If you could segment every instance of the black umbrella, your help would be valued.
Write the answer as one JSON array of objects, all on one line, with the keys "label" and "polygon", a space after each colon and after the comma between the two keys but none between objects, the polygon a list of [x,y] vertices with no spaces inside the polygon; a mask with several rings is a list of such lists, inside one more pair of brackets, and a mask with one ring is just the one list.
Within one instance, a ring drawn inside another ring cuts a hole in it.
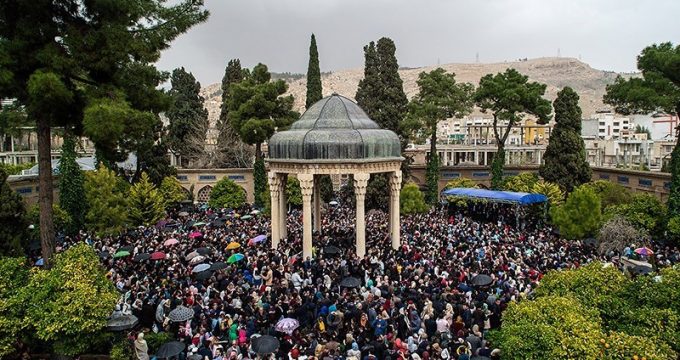
[{"label": "black umbrella", "polygon": [[203,271],[196,274],[195,277],[198,280],[203,280],[207,279],[211,277],[213,273],[212,271]]},{"label": "black umbrella", "polygon": [[342,279],[340,283],[341,288],[342,287],[351,288],[357,288],[361,286],[361,282],[358,278],[352,277],[347,277],[343,279]]},{"label": "black umbrella", "polygon": [[209,248],[205,247],[199,247],[201,248],[197,248],[195,251],[201,255],[206,255],[211,253],[211,250]]},{"label": "black umbrella", "polygon": [[165,223],[165,228],[172,228],[180,226],[180,224],[178,223],[167,223],[166,225]]},{"label": "black umbrella", "polygon": [[99,256],[100,258],[105,259],[109,257],[110,255],[111,254],[107,251],[101,251],[103,252],[99,252]]},{"label": "black umbrella", "polygon": [[125,315],[119,314],[111,317],[108,321],[105,328],[109,331],[122,331],[131,329],[135,327],[139,322],[138,318],[133,315]]},{"label": "black umbrella", "polygon": [[133,259],[135,262],[139,262],[147,260],[151,257],[151,255],[147,253],[142,253],[135,255]]},{"label": "black umbrella", "polygon": [[280,344],[278,339],[272,336],[268,335],[264,335],[254,339],[252,345],[253,350],[258,354],[269,354],[274,353],[278,349]]},{"label": "black umbrella", "polygon": [[134,248],[133,246],[126,246],[118,248],[116,252],[125,251],[132,253]]},{"label": "black umbrella", "polygon": [[493,283],[493,279],[489,276],[484,274],[479,274],[474,277],[471,282],[472,285],[481,287],[490,285]]},{"label": "black umbrella", "polygon": [[333,245],[324,247],[323,252],[324,254],[331,255],[337,255],[341,253],[341,249],[335,246],[331,246]]},{"label": "black umbrella", "polygon": [[223,262],[216,262],[212,264],[211,265],[209,270],[215,271],[224,269],[228,267],[229,266],[227,263]]},{"label": "black umbrella", "polygon": [[197,221],[191,220],[187,222],[186,225],[188,227],[192,227],[196,222]]},{"label": "black umbrella", "polygon": [[156,354],[156,358],[169,358],[178,355],[185,350],[185,344],[181,342],[176,341],[172,341],[161,345]]},{"label": "black umbrella", "polygon": [[173,322],[183,322],[192,319],[194,315],[194,310],[183,306],[179,306],[173,310],[169,313],[169,319]]}]

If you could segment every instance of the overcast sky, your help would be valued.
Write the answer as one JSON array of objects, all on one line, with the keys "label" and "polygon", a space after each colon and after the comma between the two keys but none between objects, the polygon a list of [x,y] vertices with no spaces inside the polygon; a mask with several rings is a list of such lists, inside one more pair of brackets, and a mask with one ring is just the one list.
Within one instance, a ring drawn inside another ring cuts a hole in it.
[{"label": "overcast sky", "polygon": [[207,22],[195,27],[175,41],[170,49],[164,52],[158,65],[161,69],[168,70],[181,66],[192,72],[203,85],[220,81],[228,59],[240,58],[243,66],[251,67],[260,62],[267,64],[271,71],[306,73],[310,33],[316,33],[322,72],[363,67],[363,45],[386,35],[395,41],[400,66],[414,67],[455,62],[474,62],[478,52],[480,62],[496,62],[521,58],[557,56],[580,58],[595,68],[618,71],[634,71],[636,55],[648,44],[666,41],[680,42],[680,27],[676,18],[680,11],[680,0],[204,0],[211,15]]}]

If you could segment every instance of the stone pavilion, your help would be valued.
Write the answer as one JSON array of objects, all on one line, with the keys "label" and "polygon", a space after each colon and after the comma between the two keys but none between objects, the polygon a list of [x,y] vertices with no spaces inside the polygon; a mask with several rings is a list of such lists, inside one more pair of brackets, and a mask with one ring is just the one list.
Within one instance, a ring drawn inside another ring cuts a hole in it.
[{"label": "stone pavilion", "polygon": [[400,231],[399,204],[402,175],[400,170],[402,161],[400,140],[394,132],[381,128],[353,101],[335,93],[315,103],[288,130],[275,133],[268,142],[268,177],[271,199],[271,227],[272,247],[276,248],[281,240],[287,240],[287,203],[285,192],[288,174],[294,174],[300,182],[303,205],[303,255],[305,259],[312,256],[312,231],[321,231],[321,198],[318,185],[320,175],[352,174],[356,200],[356,253],[360,258],[366,254],[365,227],[365,199],[367,184],[371,174],[388,173],[390,198],[389,209],[389,229],[392,247],[396,250],[400,245]]}]

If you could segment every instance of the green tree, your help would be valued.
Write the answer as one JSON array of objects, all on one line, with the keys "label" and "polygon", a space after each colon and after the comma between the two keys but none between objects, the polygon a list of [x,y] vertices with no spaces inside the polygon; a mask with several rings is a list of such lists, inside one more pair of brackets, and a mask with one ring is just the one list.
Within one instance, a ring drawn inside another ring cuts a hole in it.
[{"label": "green tree", "polygon": [[169,92],[173,103],[165,114],[169,122],[168,129],[167,144],[172,152],[182,160],[181,165],[185,166],[191,160],[198,161],[205,151],[205,141],[209,125],[208,120],[208,112],[204,105],[204,99],[200,94],[201,86],[194,76],[182,67],[174,70],[171,77],[171,88]]},{"label": "green tree", "polygon": [[187,194],[186,192],[179,182],[176,177],[167,177],[162,180],[161,184],[158,189],[159,192],[165,203],[165,207],[167,208],[182,201],[187,200]]},{"label": "green tree", "polygon": [[261,196],[265,190],[268,184],[266,176],[266,170],[264,160],[260,158],[255,161],[253,169],[254,184],[255,198],[255,204],[257,207],[261,207],[265,204]]},{"label": "green tree", "polygon": [[430,205],[434,205],[438,203],[439,199],[439,193],[438,189],[439,185],[440,160],[437,152],[428,154],[426,173],[426,181],[427,191],[425,196],[426,202]]},{"label": "green tree", "polygon": [[[669,42],[647,46],[637,58],[637,66],[643,76],[626,79],[619,76],[613,84],[607,86],[603,101],[614,106],[616,112],[623,114],[648,113],[659,111],[680,116],[680,77],[677,70],[680,66],[680,46],[675,46]],[[676,144],[671,156],[670,164],[671,180],[670,194],[667,202],[669,216],[675,216],[680,215],[680,138],[676,127]]]},{"label": "green tree", "polygon": [[365,207],[368,209],[375,209],[385,211],[387,211],[389,200],[389,181],[387,175],[382,173],[376,173],[370,175],[366,190],[365,203]]},{"label": "green tree", "polygon": [[477,188],[478,186],[477,182],[471,179],[463,177],[459,177],[449,181],[444,189],[459,188]]},{"label": "green tree", "polygon": [[[72,218],[59,204],[55,203],[53,206],[53,216],[55,229],[59,231],[64,231],[64,229],[73,228],[72,223]],[[32,239],[39,240],[40,225],[39,222],[40,212],[39,205],[36,204],[29,207],[27,211],[27,218],[30,223],[34,225],[33,229],[29,231]]]},{"label": "green tree", "polygon": [[494,136],[497,146],[497,151],[494,156],[492,164],[492,187],[498,189],[502,185],[503,169],[505,162],[505,143],[513,127],[519,124],[526,115],[531,115],[537,118],[538,123],[545,124],[550,120],[551,108],[550,102],[542,98],[545,92],[546,85],[535,82],[529,82],[527,77],[512,69],[508,69],[503,73],[499,73],[495,75],[488,74],[481,78],[475,94],[475,100],[478,107],[484,112],[491,111],[493,116],[493,128]]},{"label": "green tree", "polygon": [[535,173],[525,172],[514,176],[510,176],[505,179],[502,188],[502,190],[517,192],[522,192],[529,193],[533,192],[533,187],[537,184],[539,180],[538,176]]},{"label": "green tree", "polygon": [[[421,72],[417,81],[419,91],[409,104],[409,120],[401,127],[419,131],[430,137],[430,152],[427,160],[428,164],[427,171],[428,184],[427,199],[429,204],[434,204],[438,199],[439,160],[437,155],[437,128],[439,122],[452,117],[459,118],[469,114],[472,110],[474,103],[473,98],[474,86],[468,83],[457,83],[453,73],[447,73],[443,68],[438,68],[430,72]],[[431,183],[435,187],[430,187]]]},{"label": "green tree", "polygon": [[120,295],[106,276],[104,268],[100,265],[99,258],[93,248],[84,243],[80,243],[56,255],[53,268],[49,270],[32,272],[28,285],[21,290],[26,302],[24,326],[29,328],[36,338],[51,345],[55,353],[65,355],[76,355],[95,348],[102,337],[104,327]]},{"label": "green tree", "polygon": [[666,217],[666,210],[664,205],[654,196],[642,193],[635,193],[630,202],[626,204],[616,205],[612,205],[605,210],[605,217],[611,217],[617,215],[621,216],[630,222],[636,228],[644,231],[657,237],[663,235],[664,225]]},{"label": "green tree", "polygon": [[141,225],[148,226],[155,224],[162,218],[165,213],[165,208],[166,202],[162,195],[150,181],[147,173],[142,173],[140,180],[131,187],[128,196],[129,218],[133,225],[137,226]]},{"label": "green tree", "polygon": [[427,212],[429,208],[425,201],[424,196],[417,185],[412,182],[408,182],[402,189],[400,195],[400,212],[402,215],[406,215],[419,213],[423,213]]},{"label": "green tree", "polygon": [[271,81],[271,75],[265,64],[259,64],[253,68],[253,72],[242,81],[230,85],[228,112],[227,116],[231,125],[238,133],[241,139],[246,143],[255,145],[256,157],[256,162],[262,158],[261,144],[272,136],[275,130],[284,130],[300,115],[292,110],[293,102],[292,95],[282,96],[288,90],[288,85],[282,80]]},{"label": "green tree", "polygon": [[319,177],[318,184],[321,197],[324,202],[327,203],[333,200],[334,196],[333,183],[330,175],[321,175]]},{"label": "green tree", "polygon": [[121,179],[116,177],[113,171],[101,165],[97,171],[87,172],[85,182],[85,197],[89,205],[86,217],[86,226],[88,230],[93,231],[100,235],[111,235],[120,233],[126,225],[128,218],[128,210],[127,193],[121,183],[125,182]]},{"label": "green tree", "polygon": [[233,181],[226,177],[224,177],[216,183],[210,194],[208,205],[213,208],[236,208],[242,206],[246,201],[246,194],[244,189]]},{"label": "green tree", "polygon": [[588,236],[594,235],[599,228],[601,216],[601,205],[599,197],[590,189],[586,187],[578,187],[568,196],[566,201],[563,205],[551,208],[551,215],[553,222],[559,229],[561,236],[570,239],[582,239]]},{"label": "green tree", "polygon": [[221,97],[220,116],[217,125],[219,132],[217,143],[217,149],[213,161],[213,165],[217,167],[237,168],[241,167],[245,168],[251,166],[253,153],[252,148],[243,142],[240,138],[237,132],[232,126],[228,118],[230,98],[230,89],[231,85],[242,81],[246,72],[241,68],[240,59],[233,59],[228,62],[222,82],[221,87],[222,94]]},{"label": "green tree", "polygon": [[8,258],[2,257],[0,261],[0,296],[0,357],[7,358],[15,352],[15,345],[18,340],[23,339],[24,335],[22,331],[25,325],[23,322],[24,310],[26,306],[21,290],[27,285],[29,278],[29,272],[26,263],[26,259],[22,257]]},{"label": "green tree", "polygon": [[557,95],[556,99],[553,103],[556,124],[551,133],[549,142],[544,157],[544,163],[539,170],[539,174],[546,180],[557,184],[567,192],[572,191],[576,187],[591,180],[592,172],[587,161],[584,142],[581,136],[582,111],[578,104],[579,98],[578,94],[569,87],[564,87]]},{"label": "green tree", "polygon": [[313,33],[311,36],[309,52],[309,61],[307,73],[307,79],[306,86],[307,84],[306,101],[306,109],[318,101],[322,99],[322,86],[317,46],[315,36]]},{"label": "green tree", "polygon": [[580,304],[576,299],[570,297],[546,296],[532,301],[526,301],[510,304],[503,314],[503,325],[494,337],[502,352],[503,359],[518,360],[561,359],[599,359],[600,351],[599,339],[603,338],[603,334],[596,311]]},{"label": "green tree", "polygon": [[544,180],[540,180],[534,184],[531,192],[541,194],[547,196],[549,205],[554,206],[561,205],[564,201],[565,194],[558,185],[554,183],[548,182]]},{"label": "green tree", "polygon": [[6,1],[0,8],[0,58],[1,66],[0,98],[14,98],[21,109],[25,109],[29,121],[36,125],[38,141],[40,225],[40,234],[43,256],[48,268],[55,247],[52,214],[53,190],[51,164],[51,126],[71,126],[75,129],[84,129],[97,146],[99,158],[109,160],[126,151],[136,151],[140,162],[147,162],[142,147],[155,143],[159,121],[157,114],[168,105],[163,92],[159,87],[166,77],[153,66],[171,41],[194,25],[208,19],[201,0],[187,0],[175,2],[171,5],[162,0],[98,2],[72,0]]},{"label": "green tree", "polygon": [[288,205],[302,206],[302,195],[301,190],[300,183],[298,179],[293,177],[288,177],[286,185],[286,197]]},{"label": "green tree", "polygon": [[594,191],[600,199],[603,211],[610,207],[610,206],[626,204],[633,200],[631,191],[620,185],[606,180],[596,180],[582,185],[582,187],[587,187]]},{"label": "green tree", "polygon": [[10,188],[7,182],[7,175],[0,168],[0,256],[18,256],[25,253],[26,239],[28,224],[26,220],[26,211],[23,200],[20,195]]},{"label": "green tree", "polygon": [[[382,128],[392,130],[400,137],[402,153],[408,143],[406,135],[402,130],[402,123],[408,112],[408,100],[403,89],[403,82],[398,72],[399,68],[398,61],[396,57],[396,44],[390,39],[383,36],[377,43],[371,42],[364,47],[365,62],[364,71],[364,78],[359,82],[355,98],[358,104],[367,114],[373,120]],[[401,170],[404,178],[409,178],[410,170],[409,171],[410,158],[402,163]],[[375,177],[375,181],[381,178]]]},{"label": "green tree", "polygon": [[76,138],[68,133],[64,138],[62,149],[62,155],[59,164],[59,204],[62,209],[67,212],[70,217],[71,221],[68,227],[64,229],[68,234],[75,234],[83,228],[85,223],[85,217],[87,210],[87,204],[83,196],[85,177],[76,160],[77,156],[76,149]]}]

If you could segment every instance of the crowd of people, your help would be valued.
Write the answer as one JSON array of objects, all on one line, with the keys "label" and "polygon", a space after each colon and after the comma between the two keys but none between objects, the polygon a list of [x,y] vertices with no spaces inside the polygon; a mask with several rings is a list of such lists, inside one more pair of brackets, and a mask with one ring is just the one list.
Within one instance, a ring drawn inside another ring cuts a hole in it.
[{"label": "crowd of people", "polygon": [[[516,228],[514,217],[479,220],[441,207],[424,214],[401,217],[402,246],[396,250],[391,249],[386,214],[380,211],[368,211],[366,222],[367,255],[360,259],[354,253],[354,213],[351,206],[327,206],[322,221],[322,231],[314,233],[314,257],[301,259],[302,213],[294,208],[288,214],[288,237],[274,250],[266,237],[269,230],[269,218],[248,207],[231,210],[194,209],[186,212],[170,212],[167,218],[154,227],[136,229],[116,237],[81,236],[101,255],[102,264],[121,295],[118,312],[136,315],[141,322],[133,332],[136,356],[141,360],[149,359],[143,332],[166,332],[187,346],[178,358],[218,360],[261,358],[296,359],[441,359],[500,358],[500,352],[488,338],[486,333],[501,326],[503,312],[509,303],[529,296],[548,270],[574,268],[591,261],[612,259],[598,254],[590,244],[559,239],[547,226]],[[279,347],[269,355],[256,355],[251,343],[260,335],[271,335],[279,340]],[[182,306],[194,312],[185,320],[177,321],[169,314]],[[473,281],[480,273],[491,277],[490,284],[476,285]],[[680,256],[676,250],[666,249],[666,258],[678,260]],[[285,330],[276,326],[283,318],[287,321]],[[130,252],[129,256],[114,256],[122,249]],[[358,284],[349,285],[343,281],[358,278]]]}]

